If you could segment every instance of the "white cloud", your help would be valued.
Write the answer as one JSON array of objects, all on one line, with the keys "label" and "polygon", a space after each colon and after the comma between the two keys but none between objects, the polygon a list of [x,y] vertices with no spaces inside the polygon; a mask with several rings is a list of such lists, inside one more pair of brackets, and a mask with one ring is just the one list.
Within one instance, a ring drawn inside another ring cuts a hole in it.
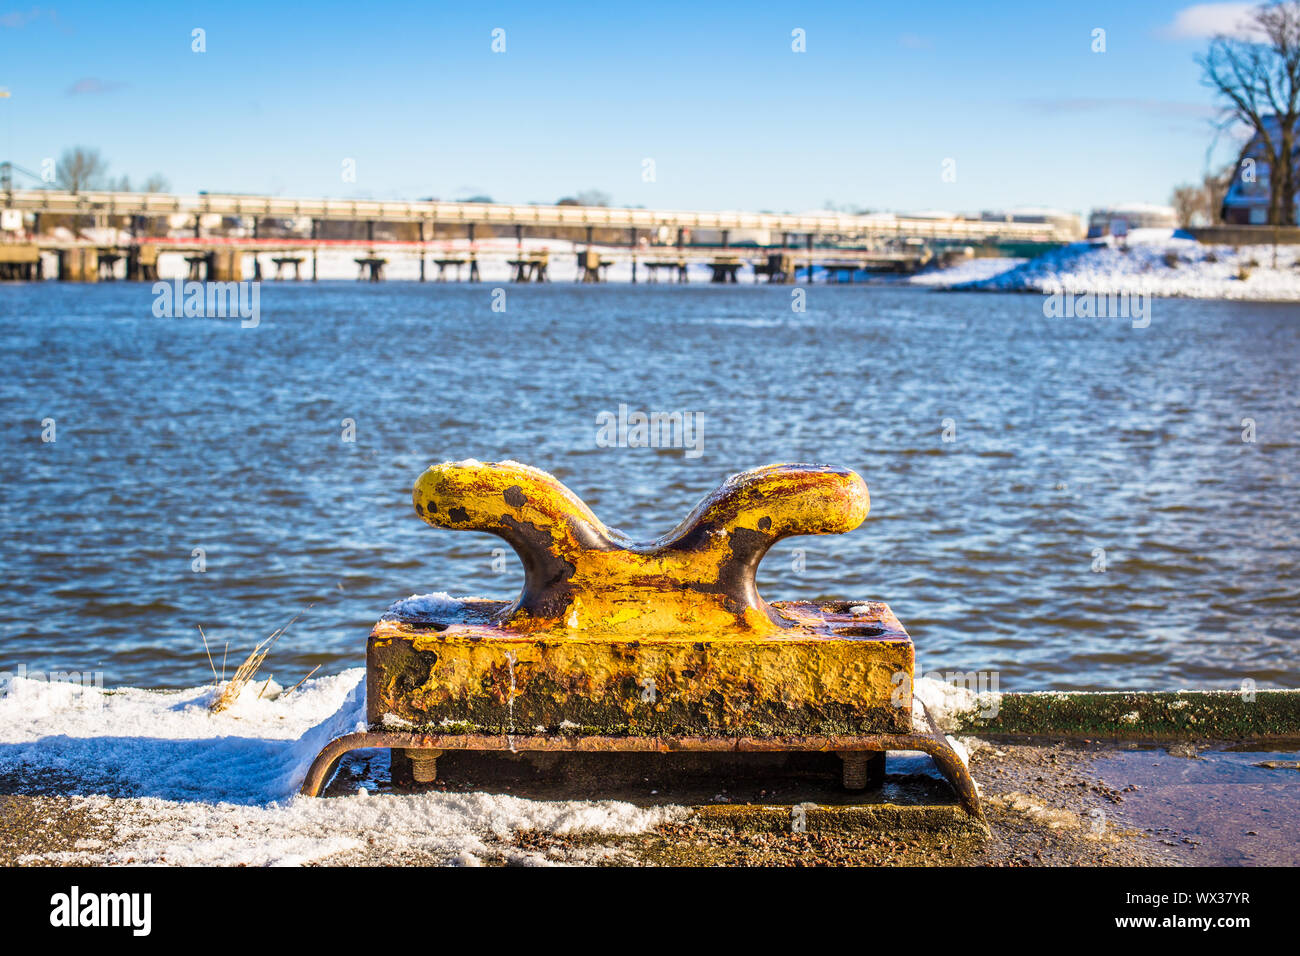
[{"label": "white cloud", "polygon": [[120,88],[122,84],[112,81],[106,81],[93,77],[87,77],[78,80],[64,91],[69,95],[96,94],[108,93]]},{"label": "white cloud", "polygon": [[0,15],[0,27],[11,29],[19,29],[36,20],[43,14],[39,8],[33,8],[28,12],[16,11]]},{"label": "white cloud", "polygon": [[1207,39],[1221,34],[1248,38],[1251,32],[1246,26],[1250,13],[1260,5],[1255,3],[1229,2],[1197,4],[1185,8],[1177,13],[1173,22],[1165,31],[1169,36],[1186,39]]}]

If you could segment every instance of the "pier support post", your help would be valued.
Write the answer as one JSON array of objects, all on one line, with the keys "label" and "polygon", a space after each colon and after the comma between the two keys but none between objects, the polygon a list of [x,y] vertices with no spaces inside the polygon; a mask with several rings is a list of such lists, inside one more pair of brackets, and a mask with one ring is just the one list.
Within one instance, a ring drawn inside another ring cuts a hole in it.
[{"label": "pier support post", "polygon": [[124,257],[115,246],[111,248],[102,248],[98,250],[97,276],[99,281],[116,281],[116,263]]},{"label": "pier support post", "polygon": [[29,281],[41,278],[41,251],[36,242],[30,243],[0,243],[0,281],[11,280]]},{"label": "pier support post", "polygon": [[531,262],[525,259],[522,249],[523,229],[523,224],[516,224],[514,228],[516,241],[516,258],[510,264],[514,265],[513,281],[517,283],[526,283],[530,279],[533,266]]},{"label": "pier support post", "polygon": [[363,281],[367,279],[371,282],[381,282],[383,277],[383,267],[387,263],[387,259],[374,255],[372,252],[366,256],[354,259],[359,267],[358,281]]},{"label": "pier support post", "polygon": [[93,248],[79,247],[59,251],[59,277],[60,281],[85,282],[96,282],[99,278],[98,250]]},{"label": "pier support post", "polygon": [[419,251],[419,282],[426,282],[426,269],[425,250],[424,246],[425,242],[425,223],[422,219],[418,225]]},{"label": "pier support post", "polygon": [[189,255],[185,257],[188,266],[187,279],[194,281],[206,281],[210,270],[212,253]]},{"label": "pier support post", "polygon": [[[240,281],[242,277],[242,252],[234,247],[212,251],[207,261],[206,280],[219,282]],[[260,263],[254,253],[254,268],[253,275],[254,281],[259,281],[261,277]]]},{"label": "pier support post", "polygon": [[141,244],[136,240],[126,249],[126,279],[132,281],[151,281],[157,279],[157,247],[151,244]]},{"label": "pier support post", "polygon": [[139,278],[143,281],[153,281],[158,279],[158,246],[153,244],[140,246],[137,253],[138,257]]}]

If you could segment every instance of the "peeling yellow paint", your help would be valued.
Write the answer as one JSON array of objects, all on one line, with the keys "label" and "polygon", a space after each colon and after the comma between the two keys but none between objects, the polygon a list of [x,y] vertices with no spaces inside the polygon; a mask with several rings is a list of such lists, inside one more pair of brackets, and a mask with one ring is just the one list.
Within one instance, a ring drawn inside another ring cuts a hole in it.
[{"label": "peeling yellow paint", "polygon": [[653,542],[637,543],[606,527],[577,496],[546,472],[515,463],[456,462],[432,466],[417,480],[412,503],[424,521],[439,527],[495,533],[514,547],[526,569],[525,589],[518,603],[499,624],[516,631],[549,632],[560,625],[574,631],[623,634],[652,634],[688,629],[716,634],[775,633],[787,623],[772,614],[754,586],[754,572],[765,551],[776,541],[792,535],[839,533],[855,529],[869,513],[869,496],[865,483],[855,472],[814,465],[771,465],[733,477],[700,504],[675,531]]}]

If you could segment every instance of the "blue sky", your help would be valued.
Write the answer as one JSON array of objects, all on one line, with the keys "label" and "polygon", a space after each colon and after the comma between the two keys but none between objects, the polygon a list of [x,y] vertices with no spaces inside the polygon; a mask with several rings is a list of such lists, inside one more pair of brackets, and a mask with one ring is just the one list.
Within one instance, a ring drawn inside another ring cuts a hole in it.
[{"label": "blue sky", "polygon": [[[1040,3],[800,3],[452,4],[56,3],[0,6],[0,89],[0,155],[32,170],[71,144],[97,146],[117,175],[165,174],[176,191],[267,192],[278,195],[454,199],[484,193],[500,201],[549,202],[584,189],[602,189],[617,205],[799,211],[834,204],[894,210],[945,209],[965,211],[1033,204],[1079,211],[1116,201],[1166,201],[1173,185],[1201,177],[1213,137],[1210,98],[1192,58],[1231,5],[1152,2]],[[191,30],[206,30],[206,53],[191,52]],[[505,29],[506,53],[492,53],[492,29]],[[795,27],[806,31],[806,53],[790,50]],[[1106,52],[1092,52],[1094,28],[1105,29]],[[941,181],[942,163],[955,159],[956,182]],[[343,160],[355,160],[356,182],[342,180]],[[645,158],[654,159],[655,182],[642,181]]]}]

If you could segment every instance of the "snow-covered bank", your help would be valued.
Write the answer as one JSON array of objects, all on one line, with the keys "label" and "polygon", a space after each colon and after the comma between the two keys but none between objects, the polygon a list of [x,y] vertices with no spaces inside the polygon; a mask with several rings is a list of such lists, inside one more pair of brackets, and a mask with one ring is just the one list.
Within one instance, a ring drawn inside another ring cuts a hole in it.
[{"label": "snow-covered bank", "polygon": [[245,806],[222,803],[166,801],[154,798],[118,799],[97,795],[73,799],[68,811],[100,821],[102,833],[88,832],[73,850],[61,848],[27,855],[17,861],[23,864],[196,865],[409,864],[481,865],[488,860],[520,865],[581,864],[607,859],[617,852],[587,840],[541,853],[510,844],[512,835],[521,831],[605,837],[633,834],[684,818],[686,811],[675,807],[640,808],[620,801],[542,801],[497,794],[432,792],[418,795],[374,795],[360,788],[354,796],[323,799],[298,797],[284,804]]},{"label": "snow-covered bank", "polygon": [[[1015,292],[1120,294],[1261,301],[1300,301],[1300,246],[1278,246],[1275,267],[1273,246],[1206,246],[1180,232],[1165,230],[1137,230],[1125,241],[1110,237],[1103,240],[1073,243],[989,277],[968,280],[955,273],[951,281],[929,283],[947,289]],[[942,272],[933,274],[936,280],[946,274]]]},{"label": "snow-covered bank", "polygon": [[[474,864],[485,856],[517,862],[551,863],[551,858],[497,845],[512,832],[526,829],[560,833],[628,834],[640,832],[685,815],[676,807],[643,809],[619,801],[540,801],[481,793],[429,793],[406,796],[368,794],[362,788],[352,797],[322,800],[295,796],[310,763],[325,742],[364,723],[364,670],[353,669],[336,676],[309,681],[289,695],[251,683],[233,708],[215,715],[207,710],[216,690],[210,686],[180,691],[113,690],[11,675],[0,677],[0,776],[34,783],[31,789],[75,795],[74,807],[108,823],[105,835],[89,835],[75,850],[59,849],[34,855],[24,862],[235,864],[303,863],[353,854],[370,861],[405,853],[426,861]],[[601,848],[588,846],[564,862],[583,862]]]},{"label": "snow-covered bank", "polygon": [[1001,257],[981,257],[961,260],[946,268],[928,269],[906,278],[906,284],[937,288],[946,288],[962,284],[985,280],[998,276],[1029,261],[1023,258]]},{"label": "snow-covered bank", "polygon": [[208,711],[216,691],[212,686],[179,691],[156,691],[128,688],[108,690],[71,683],[18,676],[0,677],[0,772],[39,773],[69,779],[67,792],[256,804],[288,799],[296,792],[313,758],[328,740],[364,724],[364,671],[358,668],[308,682],[290,694],[275,697],[272,689],[259,698],[262,683],[251,682],[233,707],[217,715]]}]

